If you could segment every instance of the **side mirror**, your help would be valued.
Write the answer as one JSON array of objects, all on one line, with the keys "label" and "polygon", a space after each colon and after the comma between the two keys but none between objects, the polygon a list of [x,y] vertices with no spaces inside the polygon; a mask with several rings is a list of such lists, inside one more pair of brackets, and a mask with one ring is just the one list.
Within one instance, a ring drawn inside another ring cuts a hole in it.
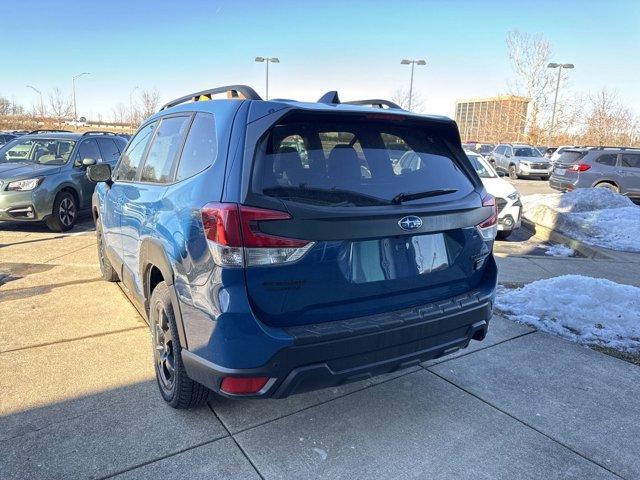
[{"label": "side mirror", "polygon": [[89,165],[86,172],[87,178],[93,182],[106,182],[109,186],[112,182],[111,177],[111,166],[106,163],[101,163],[99,164]]},{"label": "side mirror", "polygon": [[94,165],[97,163],[95,159],[91,158],[84,158],[81,163],[83,165],[81,166],[88,167]]}]

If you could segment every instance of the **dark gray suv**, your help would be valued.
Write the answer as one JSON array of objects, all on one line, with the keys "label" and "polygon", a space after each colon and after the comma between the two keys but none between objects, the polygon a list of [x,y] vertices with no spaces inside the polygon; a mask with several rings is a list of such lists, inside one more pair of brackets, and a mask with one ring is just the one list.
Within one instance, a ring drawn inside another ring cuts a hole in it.
[{"label": "dark gray suv", "polygon": [[609,189],[635,199],[640,199],[640,148],[608,147],[597,147],[595,148],[577,148],[565,150],[555,165],[549,181],[551,188],[562,191],[569,191],[579,188],[600,187]]}]

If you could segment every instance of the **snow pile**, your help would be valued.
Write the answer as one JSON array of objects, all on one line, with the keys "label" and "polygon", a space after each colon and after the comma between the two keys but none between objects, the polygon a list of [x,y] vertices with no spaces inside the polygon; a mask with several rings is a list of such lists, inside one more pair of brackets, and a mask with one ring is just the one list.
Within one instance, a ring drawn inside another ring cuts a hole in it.
[{"label": "snow pile", "polygon": [[523,197],[524,216],[535,223],[561,232],[568,236],[588,244],[620,251],[640,252],[640,207],[633,204],[629,198],[604,188],[589,188],[587,189],[577,189],[571,192],[554,194],[540,194]]},{"label": "snow pile", "polygon": [[555,244],[546,248],[545,255],[560,257],[570,257],[574,255],[574,250],[564,245],[559,244]]},{"label": "snow pile", "polygon": [[565,275],[536,281],[516,290],[499,287],[496,302],[496,308],[506,314],[507,317],[529,325],[541,330],[584,344],[605,346],[629,352],[640,353],[640,288],[616,283],[608,280],[576,275]]}]

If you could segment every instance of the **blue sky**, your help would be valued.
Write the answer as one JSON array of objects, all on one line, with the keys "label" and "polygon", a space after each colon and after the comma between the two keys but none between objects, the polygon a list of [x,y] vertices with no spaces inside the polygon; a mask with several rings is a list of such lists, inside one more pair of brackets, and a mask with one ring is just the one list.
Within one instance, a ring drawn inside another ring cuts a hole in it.
[{"label": "blue sky", "polygon": [[232,83],[248,83],[264,94],[264,65],[253,62],[254,56],[278,56],[282,63],[271,68],[269,96],[315,100],[327,90],[338,89],[342,98],[389,97],[395,88],[408,86],[410,69],[398,63],[405,57],[426,58],[428,66],[416,68],[414,88],[424,96],[426,112],[453,115],[455,99],[504,93],[512,74],[504,39],[510,29],[543,34],[554,44],[554,61],[575,63],[576,69],[570,72],[570,88],[584,93],[606,87],[616,90],[627,105],[640,115],[640,1],[579,2],[573,1],[500,2],[496,1],[367,1],[279,1],[121,1],[37,1],[21,0],[3,5],[3,58],[0,68],[0,94],[29,106],[37,101],[37,95],[25,86],[30,83],[46,93],[56,86],[70,94],[72,75],[86,71],[92,74],[78,81],[78,114],[94,118],[100,113],[107,118],[118,101],[128,105],[129,92],[135,87],[159,89],[163,101],[208,87]]}]

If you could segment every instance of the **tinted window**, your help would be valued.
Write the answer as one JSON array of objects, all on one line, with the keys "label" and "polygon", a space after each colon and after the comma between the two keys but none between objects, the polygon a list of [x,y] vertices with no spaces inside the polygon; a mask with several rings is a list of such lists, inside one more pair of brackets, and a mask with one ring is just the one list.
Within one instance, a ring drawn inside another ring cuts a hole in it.
[{"label": "tinted window", "polygon": [[145,150],[152,136],[156,123],[151,123],[140,130],[132,140],[123,154],[114,176],[115,180],[128,181],[134,181],[136,177]]},{"label": "tinted window", "polygon": [[623,167],[640,168],[640,154],[623,154],[622,157],[621,164]]},{"label": "tinted window", "polygon": [[496,150],[497,153],[503,155],[505,154],[506,150],[506,146],[498,146]]},{"label": "tinted window", "polygon": [[214,162],[217,152],[217,143],[214,119],[213,115],[204,113],[198,113],[195,118],[189,131],[182,153],[175,180],[179,181],[190,177],[202,171],[208,167]]},{"label": "tinted window", "polygon": [[[460,194],[467,194],[473,190],[473,185],[454,160],[452,154],[440,139],[425,129],[381,123],[344,122],[332,122],[314,117],[306,121],[280,124],[275,126],[259,148],[255,169],[257,173],[254,183],[256,191],[265,195],[296,201],[323,205],[364,206],[387,203],[399,193],[412,193],[441,189],[454,189]],[[290,144],[292,131],[298,132],[307,153],[308,161],[304,163],[299,149]],[[429,200],[419,199],[412,202],[424,202]]]},{"label": "tinted window", "polygon": [[[575,162],[579,160],[585,156],[587,152],[573,151],[568,150],[564,152],[558,159],[558,163],[563,164],[570,164]],[[614,159],[614,165],[615,163],[615,157]]]},{"label": "tinted window", "polygon": [[99,146],[104,161],[111,164],[115,164],[120,156],[120,152],[117,147],[115,142],[110,138],[98,138],[96,140]]},{"label": "tinted window", "polygon": [[615,166],[617,161],[617,154],[602,154],[604,155],[600,155],[597,159],[596,162],[603,165],[611,166]]},{"label": "tinted window", "polygon": [[86,140],[80,143],[78,150],[78,160],[81,161],[85,159],[91,159],[96,161],[96,163],[102,163],[102,157],[96,142],[93,138],[89,140]]},{"label": "tinted window", "polygon": [[181,146],[191,118],[187,116],[174,117],[164,118],[160,124],[150,146],[143,168],[140,180],[144,182],[159,183],[169,183],[172,179],[172,173],[173,167]]},{"label": "tinted window", "polygon": [[529,147],[519,147],[514,149],[514,156],[523,157],[540,157],[540,154],[537,149]]}]

